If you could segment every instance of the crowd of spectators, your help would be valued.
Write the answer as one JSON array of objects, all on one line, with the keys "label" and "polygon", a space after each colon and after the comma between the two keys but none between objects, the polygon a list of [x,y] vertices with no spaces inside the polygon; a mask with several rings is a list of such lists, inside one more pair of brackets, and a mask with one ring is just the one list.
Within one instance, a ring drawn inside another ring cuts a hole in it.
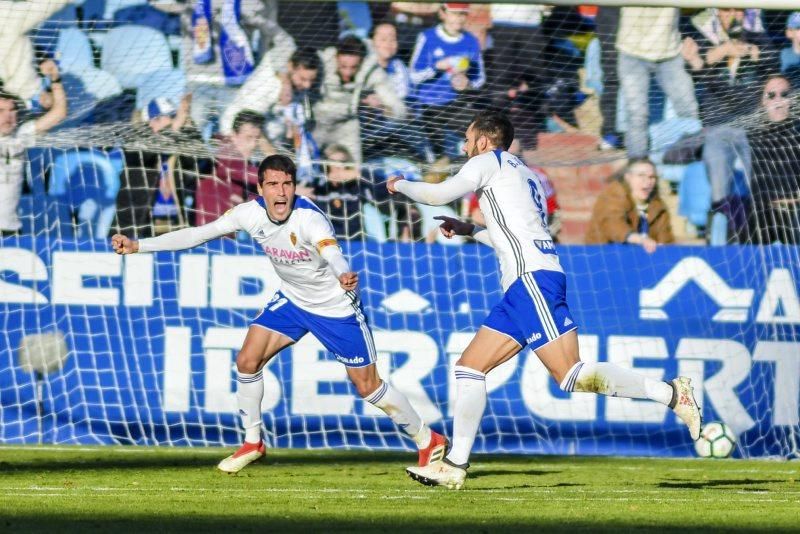
[{"label": "crowd of spectators", "polygon": [[[338,235],[348,239],[366,233],[375,218],[394,225],[386,235],[402,240],[431,239],[419,206],[389,198],[380,183],[394,172],[411,173],[421,179],[441,179],[449,165],[460,163],[463,132],[475,112],[486,108],[507,111],[518,129],[515,151],[535,149],[538,132],[577,131],[597,136],[598,149],[622,148],[628,153],[629,164],[598,198],[586,243],[640,243],[648,251],[673,240],[667,208],[658,194],[658,162],[651,161],[650,127],[666,113],[654,108],[654,91],[663,93],[675,117],[702,125],[695,159],[702,160],[711,188],[711,212],[731,220],[735,174],[740,168],[749,187],[745,232],[730,233],[738,239],[762,243],[797,242],[800,148],[791,88],[800,82],[800,12],[765,15],[760,9],[707,9],[684,12],[676,8],[580,8],[495,4],[341,3],[350,6],[329,12],[334,3],[209,0],[194,2],[161,2],[141,7],[181,21],[175,56],[177,77],[158,71],[149,76],[180,80],[181,86],[145,91],[142,80],[94,106],[96,111],[70,127],[126,120],[111,143],[123,147],[124,168],[120,175],[113,230],[142,237],[169,227],[203,224],[256,194],[257,159],[276,152],[290,153],[297,159],[299,192],[313,198],[331,214]],[[23,180],[24,149],[35,145],[35,138],[67,118],[67,97],[51,50],[27,34],[70,2],[48,0],[8,14],[21,20],[0,31],[0,42],[7,52],[0,59],[0,154],[5,154],[0,170],[0,231],[17,233],[21,226],[15,210]],[[559,227],[554,188],[542,169],[533,168],[552,195],[548,207],[554,234]],[[469,198],[453,209],[479,222],[481,215]],[[85,21],[79,4],[75,23],[91,30]],[[375,217],[365,216],[365,206],[373,207]],[[41,76],[31,70],[38,60]]]}]

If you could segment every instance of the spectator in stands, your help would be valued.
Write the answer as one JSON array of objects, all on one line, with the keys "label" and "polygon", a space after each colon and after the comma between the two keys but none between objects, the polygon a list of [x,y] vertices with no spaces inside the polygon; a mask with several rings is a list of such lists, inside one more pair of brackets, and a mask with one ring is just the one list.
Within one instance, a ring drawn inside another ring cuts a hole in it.
[{"label": "spectator in stands", "polygon": [[777,241],[789,244],[800,243],[800,149],[800,122],[792,111],[796,106],[796,99],[789,81],[785,76],[777,75],[768,79],[761,94],[762,117],[758,124],[749,128],[747,133],[752,153],[752,176],[750,184],[753,201],[753,227],[755,231],[754,239],[756,243],[768,244]]},{"label": "spectator in stands", "polygon": [[[407,155],[425,163],[433,163],[435,158],[429,144],[416,123],[408,121],[401,121],[388,118],[381,112],[374,113],[361,113],[363,149],[365,159],[385,153],[396,155]],[[396,26],[390,22],[382,22],[375,26],[372,33],[372,45],[378,65],[385,71],[397,96],[409,105],[413,106],[413,98],[410,98],[411,86],[409,71],[404,62],[397,57],[398,44]]]},{"label": "spectator in stands", "polygon": [[0,33],[0,85],[6,93],[15,95],[27,105],[40,92],[41,84],[35,68],[34,48],[28,33],[63,7],[70,2],[66,0],[32,0],[25,2],[3,2],[2,10],[3,24]]},{"label": "spectator in stands", "polygon": [[698,118],[698,108],[691,76],[686,72],[681,51],[681,37],[678,30],[679,8],[657,8],[623,7],[621,11],[616,43],[618,54],[618,76],[622,91],[627,119],[626,145],[629,156],[635,158],[644,157],[648,152],[649,89],[651,76],[655,72],[657,81],[672,103],[679,117]]},{"label": "spectator in stands", "polygon": [[781,51],[780,60],[780,71],[796,84],[800,82],[800,11],[792,12],[787,20],[786,33],[786,37],[790,40],[790,45]]},{"label": "spectator in stands", "polygon": [[747,179],[751,173],[751,156],[745,130],[736,121],[754,112],[757,107],[765,73],[775,65],[775,52],[769,48],[757,10],[727,9],[707,9],[692,17],[689,37],[684,41],[683,53],[694,77],[700,98],[700,111],[704,129],[703,159],[712,189],[712,212],[724,214],[731,221],[739,200],[730,197],[737,157],[741,163]]},{"label": "spectator in stands", "polygon": [[670,216],[666,206],[659,196],[657,188],[657,177],[655,165],[647,158],[631,159],[624,172],[622,180],[613,180],[600,194],[594,206],[590,223],[585,240],[587,244],[623,243],[641,245],[648,253],[652,253],[661,244],[674,242],[670,221]]},{"label": "spectator in stands", "polygon": [[440,5],[435,3],[409,2],[391,2],[389,17],[394,21],[397,28],[399,50],[398,54],[402,60],[407,62],[411,56],[416,41],[420,32],[436,23],[438,16]]},{"label": "spectator in stands", "polygon": [[250,110],[242,110],[234,117],[231,135],[223,137],[215,158],[214,177],[200,180],[197,187],[195,224],[199,226],[213,221],[229,209],[247,200],[257,193],[258,177],[258,166],[252,158],[258,149],[267,156],[274,153],[264,138],[263,132],[264,120],[263,114]]},{"label": "spectator in stands", "polygon": [[371,188],[367,187],[367,182],[362,182],[360,168],[347,148],[338,144],[331,144],[324,150],[324,156],[326,172],[324,182],[317,184],[314,188],[312,196],[317,204],[329,217],[333,225],[337,238],[348,239],[361,237],[363,223],[361,209],[362,202],[371,199]]},{"label": "spectator in stands", "polygon": [[165,219],[168,225],[184,226],[193,223],[191,213],[186,210],[194,203],[194,194],[198,178],[210,171],[208,151],[199,132],[190,119],[191,95],[185,95],[178,107],[168,99],[161,97],[151,100],[134,120],[129,130],[122,132],[122,142],[125,149],[125,168],[120,178],[121,183],[117,198],[117,230],[126,235],[143,237],[156,234],[155,219]]},{"label": "spectator in stands", "polygon": [[411,81],[409,71],[406,65],[397,55],[398,51],[397,28],[392,22],[381,22],[374,27],[372,33],[372,44],[378,64],[388,75],[397,96],[405,100],[409,95],[411,87]]},{"label": "spectator in stands", "polygon": [[315,178],[315,167],[312,161],[319,159],[319,152],[309,130],[312,125],[312,105],[319,97],[319,80],[322,68],[320,56],[314,48],[304,47],[295,51],[290,58],[284,72],[278,72],[269,61],[262,61],[254,73],[238,92],[222,117],[221,130],[225,135],[229,134],[235,116],[244,109],[254,110],[266,117],[266,135],[270,142],[279,149],[294,153],[297,164],[297,176],[299,183],[308,183]]},{"label": "spectator in stands", "polygon": [[460,155],[457,145],[461,138],[455,126],[447,124],[465,103],[459,96],[464,96],[471,90],[481,89],[486,80],[481,49],[477,38],[464,30],[470,4],[460,3],[444,3],[439,12],[441,24],[420,33],[410,63],[412,83],[415,87],[415,95],[420,107],[423,127],[436,153],[456,157]]},{"label": "spectator in stands", "polygon": [[21,227],[17,212],[24,177],[25,149],[34,146],[37,136],[46,132],[64,120],[67,114],[67,101],[60,77],[58,68],[53,61],[47,60],[40,65],[40,72],[50,79],[53,101],[48,112],[34,120],[18,124],[18,113],[21,103],[17,96],[0,89],[0,235],[4,236],[17,233]]},{"label": "spectator in stands", "polygon": [[309,93],[317,83],[321,69],[321,59],[314,48],[301,48],[293,52],[284,70],[278,69],[269,61],[262,61],[254,72],[236,93],[234,98],[225,110],[220,122],[220,132],[228,136],[231,132],[234,119],[242,110],[250,110],[268,116],[283,118],[283,109],[293,102],[308,102]]},{"label": "spectator in stands", "polygon": [[[238,89],[256,69],[255,57],[274,66],[281,66],[286,64],[295,47],[294,39],[277,24],[277,2],[267,2],[255,0],[244,0],[238,3],[238,10],[230,0],[206,0],[187,3],[187,9],[183,15],[183,31],[182,56],[186,74],[188,91],[193,94],[192,118],[207,140],[213,132],[216,121],[235,96]],[[257,32],[259,49],[254,51],[251,45]]]},{"label": "spectator in stands", "polygon": [[378,66],[374,55],[368,56],[366,46],[358,37],[348,36],[339,41],[338,46],[326,49],[322,54],[324,74],[320,90],[320,100],[315,103],[313,109],[315,124],[312,134],[314,140],[321,146],[334,143],[344,145],[359,164],[362,160],[361,141],[360,113],[379,113],[388,119],[399,121],[404,120],[406,113],[406,107],[403,101],[395,92],[385,71]]}]

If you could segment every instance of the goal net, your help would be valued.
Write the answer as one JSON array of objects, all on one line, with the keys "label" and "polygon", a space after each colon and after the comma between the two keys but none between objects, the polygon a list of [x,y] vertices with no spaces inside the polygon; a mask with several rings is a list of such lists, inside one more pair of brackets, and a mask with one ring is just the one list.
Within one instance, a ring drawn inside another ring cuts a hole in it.
[{"label": "goal net", "polygon": [[[0,304],[0,443],[51,443],[231,446],[241,440],[235,395],[235,357],[252,318],[265,306],[279,284],[269,260],[249,236],[239,233],[184,252],[116,256],[108,241],[115,232],[139,238],[210,222],[238,203],[255,197],[259,159],[273,151],[292,155],[298,165],[298,189],[329,214],[348,259],[360,275],[361,297],[375,336],[379,373],[402,391],[432,428],[450,435],[455,391],[454,364],[502,293],[497,259],[490,248],[463,238],[448,240],[438,234],[436,216],[447,215],[482,223],[479,199],[474,195],[434,208],[388,194],[384,182],[394,176],[439,183],[464,165],[463,135],[474,114],[485,109],[507,112],[518,133],[511,150],[539,175],[557,252],[568,278],[569,304],[578,325],[581,359],[627,365],[657,380],[689,375],[706,421],[724,421],[738,436],[737,456],[798,456],[800,387],[800,100],[800,15],[773,1],[768,9],[597,7],[559,5],[245,1],[172,2],[39,0],[32,2],[0,1]],[[686,430],[667,408],[656,403],[562,392],[530,349],[487,374],[489,402],[474,450],[485,452],[686,456],[695,450]],[[361,400],[347,380],[345,369],[310,334],[272,359],[264,369],[263,425],[270,447],[411,448],[411,444],[384,415]],[[658,176],[654,187],[634,182],[649,165],[638,158],[650,158]]]}]

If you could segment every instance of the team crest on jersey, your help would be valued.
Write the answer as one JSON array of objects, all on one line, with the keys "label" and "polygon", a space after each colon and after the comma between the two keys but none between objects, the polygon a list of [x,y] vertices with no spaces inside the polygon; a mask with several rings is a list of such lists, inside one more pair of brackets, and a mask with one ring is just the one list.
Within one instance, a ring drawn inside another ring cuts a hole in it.
[{"label": "team crest on jersey", "polygon": [[289,237],[292,244],[292,246],[296,246],[297,242],[297,237],[295,233],[293,232],[291,232]]}]

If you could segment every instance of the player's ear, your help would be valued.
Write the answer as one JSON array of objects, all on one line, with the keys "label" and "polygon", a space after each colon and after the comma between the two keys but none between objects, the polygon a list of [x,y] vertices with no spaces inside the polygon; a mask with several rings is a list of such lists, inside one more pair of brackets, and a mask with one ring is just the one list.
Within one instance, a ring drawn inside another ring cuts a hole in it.
[{"label": "player's ear", "polygon": [[261,183],[260,180],[257,184],[257,192],[259,196],[263,196],[263,192]]}]

